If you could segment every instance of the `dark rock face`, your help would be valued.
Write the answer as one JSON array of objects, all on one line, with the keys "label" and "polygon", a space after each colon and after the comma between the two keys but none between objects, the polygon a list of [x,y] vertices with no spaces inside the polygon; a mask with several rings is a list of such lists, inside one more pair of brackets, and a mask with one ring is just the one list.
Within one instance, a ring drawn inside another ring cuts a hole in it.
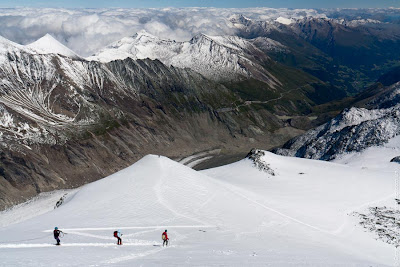
[{"label": "dark rock face", "polygon": [[291,126],[295,128],[302,129],[306,130],[312,128],[312,124],[310,120],[306,117],[302,117],[298,116],[299,117],[294,117],[288,120],[288,121],[290,125]]},{"label": "dark rock face", "polygon": [[400,163],[400,156],[397,156],[393,158],[389,161],[392,162]]}]

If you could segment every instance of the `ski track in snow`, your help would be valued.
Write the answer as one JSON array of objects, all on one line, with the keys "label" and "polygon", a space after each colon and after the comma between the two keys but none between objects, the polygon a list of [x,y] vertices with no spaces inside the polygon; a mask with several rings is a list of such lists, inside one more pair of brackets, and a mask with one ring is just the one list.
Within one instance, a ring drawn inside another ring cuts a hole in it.
[{"label": "ski track in snow", "polygon": [[235,186],[231,185],[223,184],[221,183],[226,189],[235,194],[261,207],[279,215],[294,222],[298,223],[305,226],[324,233],[331,234],[332,234],[332,232],[325,230],[307,223],[285,214],[277,210],[260,203],[257,201],[250,198],[244,194],[239,192],[240,189]]},{"label": "ski track in snow", "polygon": [[[233,185],[229,185],[220,181],[214,180],[218,183],[219,183],[231,192],[261,207],[279,215],[283,217],[299,224],[315,230],[323,233],[331,235],[335,235],[339,234],[347,223],[347,221],[342,224],[335,230],[326,230],[316,226],[307,223],[288,215],[281,212],[273,208],[267,206],[247,196],[243,193],[239,192],[240,191],[246,191],[243,189],[241,189]],[[363,207],[386,200],[394,196],[386,196],[386,197],[369,202],[363,204],[354,208],[352,208],[346,211],[346,213],[348,213],[352,211],[357,210]]]},{"label": "ski track in snow", "polygon": [[[64,231],[113,231],[116,229],[122,230],[145,229],[153,229],[158,230],[156,229],[175,228],[213,228],[217,226],[209,225],[163,225],[161,226],[136,226],[116,227],[107,227],[87,228],[63,228]],[[53,230],[45,230],[42,232],[53,232]]]},{"label": "ski track in snow", "polygon": [[190,221],[194,221],[203,225],[207,225],[208,224],[196,218],[190,217],[181,213],[180,213],[170,205],[166,204],[169,202],[164,198],[163,193],[162,186],[167,183],[165,182],[166,178],[166,174],[165,173],[167,169],[163,166],[163,162],[160,162],[162,171],[163,170],[165,170],[160,176],[159,182],[155,185],[154,189],[156,193],[157,199],[159,203],[160,204],[165,207],[173,213],[179,217],[189,219]]},{"label": "ski track in snow", "polygon": [[[120,262],[132,260],[137,258],[142,257],[148,256],[162,251],[166,249],[168,247],[163,247],[159,248],[143,252],[140,253],[136,253],[122,257],[119,257],[115,258],[102,262],[104,264],[113,264],[120,263]],[[169,247],[173,247],[175,246],[171,246]]]},{"label": "ski track in snow", "polygon": [[[55,244],[43,243],[32,243],[28,244],[0,244],[0,249],[11,249],[30,248],[36,248],[51,247],[56,246]],[[62,242],[61,247],[113,247],[118,246],[114,243],[63,243]],[[147,243],[143,242],[144,243],[124,243],[123,246],[153,246],[159,244],[155,242],[151,243]]]},{"label": "ski track in snow", "polygon": [[153,232],[160,231],[160,228],[155,229],[147,230],[137,232],[130,234],[126,234],[122,235],[125,237],[123,238],[132,237],[139,236],[145,234]]},{"label": "ski track in snow", "polygon": [[[139,253],[135,253],[122,257],[114,258],[101,262],[104,264],[114,264],[135,259],[140,257],[144,257],[158,253],[168,248],[174,248],[178,246],[176,245],[172,245],[170,244],[171,240],[170,239],[168,247],[162,247],[146,251]],[[195,233],[183,235],[176,232],[175,237],[173,241],[174,243],[179,245],[180,241],[182,241],[190,237],[190,235],[192,235]],[[191,226],[187,226],[189,227],[183,227],[186,228],[191,228]],[[200,227],[204,228],[204,225]],[[159,243],[154,243],[157,244]]]}]

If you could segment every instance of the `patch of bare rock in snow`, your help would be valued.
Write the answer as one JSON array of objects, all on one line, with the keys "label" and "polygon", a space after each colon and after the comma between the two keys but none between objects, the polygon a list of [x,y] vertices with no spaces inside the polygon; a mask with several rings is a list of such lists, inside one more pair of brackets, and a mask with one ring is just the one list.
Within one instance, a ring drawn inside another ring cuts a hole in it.
[{"label": "patch of bare rock in snow", "polygon": [[[376,239],[395,246],[398,247],[400,244],[400,210],[385,206],[381,207],[369,207],[368,212],[362,213],[357,212],[353,212],[352,215],[356,217],[360,220],[359,224],[368,231],[374,233],[376,237]],[[399,203],[395,204],[399,206]]]},{"label": "patch of bare rock in snow", "polygon": [[261,171],[263,171],[270,175],[275,176],[275,172],[274,171],[267,162],[265,162],[262,158],[265,154],[265,152],[261,150],[257,149],[253,149],[248,153],[249,154],[245,157],[249,159],[253,162],[254,167],[258,168]]}]

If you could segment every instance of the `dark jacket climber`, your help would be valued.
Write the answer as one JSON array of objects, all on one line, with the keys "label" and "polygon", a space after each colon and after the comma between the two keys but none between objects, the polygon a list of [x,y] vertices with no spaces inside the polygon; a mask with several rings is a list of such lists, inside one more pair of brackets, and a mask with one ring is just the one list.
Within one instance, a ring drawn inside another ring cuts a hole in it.
[{"label": "dark jacket climber", "polygon": [[55,245],[60,245],[60,240],[59,236],[60,238],[60,233],[64,233],[60,230],[58,230],[58,226],[57,228],[56,226],[53,232],[55,240],[56,238],[57,244]]},{"label": "dark jacket climber", "polygon": [[115,236],[118,240],[117,241],[117,245],[122,245],[122,241],[121,237],[122,235],[120,231],[118,230],[116,231],[114,231],[114,238]]}]

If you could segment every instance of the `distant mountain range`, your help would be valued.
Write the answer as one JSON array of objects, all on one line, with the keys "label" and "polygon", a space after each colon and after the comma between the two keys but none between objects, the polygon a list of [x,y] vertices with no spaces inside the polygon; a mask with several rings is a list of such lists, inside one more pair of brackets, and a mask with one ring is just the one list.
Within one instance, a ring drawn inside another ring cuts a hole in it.
[{"label": "distant mountain range", "polygon": [[[143,31],[109,45],[91,57],[83,58],[48,35],[29,45],[19,45],[4,38],[0,40],[0,209],[11,206],[39,193],[57,188],[72,188],[103,177],[129,165],[147,153],[162,154],[177,159],[199,152],[219,149],[223,155],[245,155],[254,147],[269,149],[276,147],[316,126],[320,127],[301,140],[316,141],[322,133],[339,135],[338,141],[356,128],[360,135],[365,131],[351,123],[333,131],[331,125],[341,124],[342,118],[352,118],[366,114],[377,121],[383,119],[390,123],[395,123],[393,103],[397,96],[387,98],[386,102],[379,99],[392,92],[397,85],[390,86],[397,78],[396,65],[400,56],[397,50],[399,43],[398,26],[365,20],[355,23],[323,18],[283,19],[265,22],[252,20],[240,15],[231,17],[231,22],[238,30],[238,36],[212,36],[200,34],[185,42],[162,39]],[[342,142],[338,151],[330,154],[329,149],[309,144],[304,156],[329,160],[333,154],[349,150],[349,146]],[[318,126],[340,113],[341,109],[361,104],[369,108],[386,108],[376,111],[348,109],[328,125]],[[372,141],[370,133],[359,137],[366,145],[383,143],[389,135],[383,134]],[[292,141],[293,146],[284,146],[296,154],[303,141]],[[375,124],[371,122],[362,127],[372,130]],[[380,78],[381,82],[367,88]],[[323,142],[335,142],[331,137]]]},{"label": "distant mountain range", "polygon": [[209,36],[202,34],[193,37],[190,41],[184,42],[177,42],[169,40],[162,40],[144,31],[142,31],[133,36],[125,38],[108,46],[92,57],[86,58],[89,60],[95,60],[103,62],[108,62],[119,59],[124,59],[128,57],[135,59],[145,59],[143,58],[157,59],[168,66],[170,65],[181,68],[189,68],[201,74],[210,79],[218,81],[225,81],[238,80],[253,77],[264,82],[273,88],[280,84],[279,80],[262,67],[261,64],[267,64],[270,59],[267,55],[257,48],[250,42],[242,38],[235,36]]},{"label": "distant mountain range", "polygon": [[366,86],[376,81],[379,77],[398,65],[399,55],[397,51],[400,44],[400,25],[369,20],[353,21],[346,21],[342,19],[315,18],[309,17],[301,19],[293,19],[290,24],[283,24],[276,21],[272,22],[254,21],[241,16],[231,18],[232,23],[238,28],[238,36],[251,39],[262,36],[270,38],[278,42],[287,49],[273,50],[264,49],[272,59],[289,66],[296,67],[349,94],[353,94],[363,90]]}]

